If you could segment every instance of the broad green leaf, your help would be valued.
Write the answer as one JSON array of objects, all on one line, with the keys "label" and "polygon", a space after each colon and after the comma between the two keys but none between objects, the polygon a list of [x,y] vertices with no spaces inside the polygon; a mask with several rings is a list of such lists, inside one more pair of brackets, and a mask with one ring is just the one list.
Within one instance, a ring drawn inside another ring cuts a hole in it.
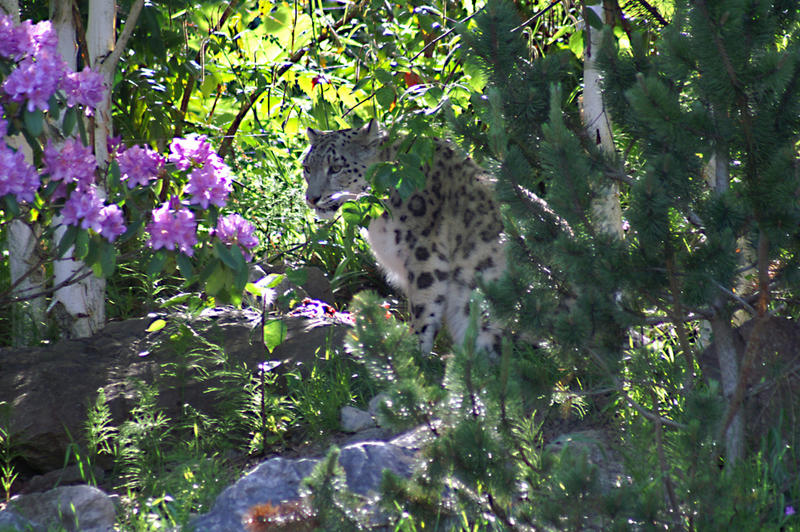
[{"label": "broad green leaf", "polygon": [[116,266],[117,250],[113,245],[107,242],[104,242],[100,258],[100,263],[103,277],[108,278],[113,274]]},{"label": "broad green leaf", "polygon": [[218,262],[216,267],[206,281],[206,292],[210,295],[217,296],[222,293],[225,287],[230,284],[230,270],[223,268],[221,263]]},{"label": "broad green leaf", "polygon": [[593,28],[600,30],[602,30],[604,26],[603,22],[595,11],[591,9],[586,9],[585,11],[588,24]]},{"label": "broad green leaf", "polygon": [[184,278],[188,280],[192,277],[193,273],[193,267],[192,262],[190,258],[184,254],[176,254],[176,262],[180,271]]},{"label": "broad green leaf", "polygon": [[167,258],[167,253],[163,250],[158,250],[154,255],[150,261],[146,269],[146,273],[148,277],[153,278],[162,271]]},{"label": "broad green leaf", "polygon": [[285,322],[279,319],[273,319],[265,321],[263,328],[263,335],[264,343],[269,353],[270,353],[285,340],[287,333],[287,327]]},{"label": "broad green leaf", "polygon": [[66,138],[71,136],[74,129],[77,123],[78,119],[78,112],[76,106],[71,108],[67,109],[64,115],[64,119],[62,125],[62,132]]},{"label": "broad green leaf", "polygon": [[79,229],[75,242],[75,249],[73,253],[74,257],[83,259],[88,255],[89,247],[89,234],[87,230]]},{"label": "broad green leaf", "polygon": [[154,332],[159,331],[165,327],[167,323],[164,319],[159,319],[154,320],[151,324],[150,324],[146,330],[146,332]]},{"label": "broad green leaf", "polygon": [[40,136],[43,130],[44,122],[44,114],[40,109],[36,109],[32,112],[25,109],[23,116],[23,121],[26,129],[32,136],[36,137]]},{"label": "broad green leaf", "polygon": [[68,250],[74,243],[77,237],[79,232],[79,227],[72,225],[68,225],[66,230],[62,236],[57,249],[57,253],[58,257],[64,256]]},{"label": "broad green leaf", "polygon": [[238,266],[238,263],[232,253],[230,248],[229,248],[224,244],[220,242],[215,242],[214,247],[215,255],[219,258],[231,269],[236,270]]},{"label": "broad green leaf", "polygon": [[13,219],[19,216],[21,212],[16,197],[12,194],[6,194],[3,198],[6,206]]},{"label": "broad green leaf", "polygon": [[395,93],[394,88],[390,85],[385,85],[377,90],[375,94],[376,99],[380,106],[388,109],[395,100]]}]

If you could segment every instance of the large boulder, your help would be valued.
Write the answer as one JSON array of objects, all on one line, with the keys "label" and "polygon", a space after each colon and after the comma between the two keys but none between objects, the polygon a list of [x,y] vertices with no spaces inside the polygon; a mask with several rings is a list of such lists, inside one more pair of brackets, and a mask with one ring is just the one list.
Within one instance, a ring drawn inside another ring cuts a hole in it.
[{"label": "large boulder", "polygon": [[[7,419],[2,419],[21,458],[17,469],[25,474],[41,473],[61,468],[71,438],[82,444],[88,408],[94,403],[100,389],[104,390],[115,425],[127,419],[138,398],[137,380],[157,386],[160,406],[168,417],[178,416],[185,402],[201,412],[214,415],[216,396],[206,393],[212,383],[201,380],[199,369],[210,370],[216,365],[245,363],[255,371],[259,363],[270,359],[279,361],[286,366],[311,363],[323,345],[340,343],[345,327],[323,320],[304,317],[284,317],[287,328],[287,338],[270,356],[261,340],[261,313],[245,309],[219,308],[209,309],[194,317],[179,314],[158,315],[112,323],[90,338],[66,340],[49,346],[0,349],[0,406],[7,407]],[[221,347],[222,357],[189,358],[185,350],[169,340],[177,323],[182,323],[207,340]],[[148,328],[157,319],[164,319],[167,324],[162,330],[148,332]]]},{"label": "large boulder", "polygon": [[[320,458],[305,458],[289,459],[282,457],[275,457],[261,463],[220,494],[209,513],[200,516],[190,523],[189,528],[197,532],[208,532],[224,530],[228,532],[248,532],[247,523],[255,509],[268,505],[276,508],[297,502],[300,496],[300,485],[303,479],[308,476],[319,462]],[[418,449],[425,436],[423,428],[396,438],[391,441],[363,441],[340,448],[339,463],[345,471],[347,487],[351,492],[373,499],[377,493],[384,469],[409,478],[416,463]],[[372,523],[380,522],[380,517],[372,507]]]},{"label": "large boulder", "polygon": [[9,502],[8,509],[0,513],[0,529],[45,531],[52,530],[91,532],[112,532],[116,519],[116,509],[110,497],[96,487],[85,485],[63,486],[45,492],[16,496]]}]

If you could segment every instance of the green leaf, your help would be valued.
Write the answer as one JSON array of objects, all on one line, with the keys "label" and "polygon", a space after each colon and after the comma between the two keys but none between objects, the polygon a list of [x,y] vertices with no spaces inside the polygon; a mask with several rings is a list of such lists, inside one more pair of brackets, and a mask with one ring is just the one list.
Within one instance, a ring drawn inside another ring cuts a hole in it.
[{"label": "green leaf", "polygon": [[57,252],[57,256],[60,257],[64,256],[69,248],[73,245],[77,237],[79,232],[79,228],[77,226],[69,225],[64,233],[61,238],[58,245]]},{"label": "green leaf", "polygon": [[42,111],[38,109],[36,109],[32,112],[25,109],[23,116],[23,121],[26,129],[32,136],[36,137],[40,136],[43,130],[44,122],[44,115]]},{"label": "green leaf", "polygon": [[216,242],[214,245],[215,255],[222,260],[225,265],[234,270],[238,269],[237,268],[238,264],[230,249],[224,244],[220,242]]},{"label": "green leaf", "polygon": [[111,188],[116,190],[121,188],[125,189],[121,186],[121,175],[119,167],[117,160],[112,160],[109,166],[109,184]]},{"label": "green leaf", "polygon": [[287,327],[285,322],[279,319],[273,319],[265,321],[263,328],[263,335],[264,343],[269,353],[270,353],[285,340],[287,333]]},{"label": "green leaf", "polygon": [[166,308],[180,304],[185,302],[190,299],[194,295],[191,293],[180,293],[162,302],[159,306],[161,308]]},{"label": "green leaf", "polygon": [[274,288],[278,286],[287,276],[283,274],[278,274],[272,273],[274,274],[268,274],[264,279],[263,284],[260,280],[258,285],[262,285],[267,288]]},{"label": "green leaf", "polygon": [[377,90],[375,94],[376,99],[381,107],[389,108],[395,99],[395,92],[393,86],[389,85],[385,85]]},{"label": "green leaf", "polygon": [[569,39],[569,48],[575,56],[579,59],[583,57],[584,47],[584,43],[585,31],[581,30],[582,31],[577,31],[572,34]]},{"label": "green leaf", "polygon": [[21,212],[16,197],[12,194],[6,194],[3,198],[7,209],[13,218],[19,217]]},{"label": "green leaf", "polygon": [[187,280],[191,278],[193,274],[193,266],[192,262],[190,258],[184,254],[181,253],[176,255],[176,262],[179,269],[184,278]]},{"label": "green leaf", "polygon": [[77,123],[78,119],[78,112],[76,107],[72,107],[67,110],[64,115],[64,119],[62,125],[62,132],[66,138],[71,136],[74,129]]},{"label": "green leaf", "polygon": [[167,253],[163,250],[158,250],[154,255],[150,261],[146,269],[146,273],[148,277],[153,278],[162,271],[167,258]]},{"label": "green leaf", "polygon": [[160,319],[160,318],[153,321],[146,330],[146,332],[154,332],[158,331],[162,329],[166,326],[167,322],[163,319]]},{"label": "green leaf", "polygon": [[74,257],[82,259],[88,255],[89,247],[89,234],[87,230],[79,230],[76,238],[75,245],[75,249],[73,253]]},{"label": "green leaf", "polygon": [[53,121],[58,121],[60,114],[61,108],[54,93],[50,98],[48,102],[48,110],[50,117]]},{"label": "green leaf", "polygon": [[392,75],[387,71],[383,69],[376,69],[374,73],[375,79],[385,86],[392,83],[393,79]]},{"label": "green leaf", "polygon": [[207,294],[214,296],[216,296],[220,294],[226,285],[230,284],[230,270],[223,268],[222,263],[217,261],[217,266],[207,279],[205,289]]},{"label": "green leaf", "polygon": [[100,263],[103,277],[108,278],[113,274],[116,266],[117,250],[111,243],[105,242],[102,248],[102,252],[100,258]]},{"label": "green leaf", "polygon": [[588,24],[593,28],[600,30],[602,30],[604,26],[603,22],[595,11],[591,9],[586,9],[585,11]]}]

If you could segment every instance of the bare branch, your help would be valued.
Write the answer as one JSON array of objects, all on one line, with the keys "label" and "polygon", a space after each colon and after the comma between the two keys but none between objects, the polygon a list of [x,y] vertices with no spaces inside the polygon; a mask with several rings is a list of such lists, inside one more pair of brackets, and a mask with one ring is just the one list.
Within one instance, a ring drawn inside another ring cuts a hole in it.
[{"label": "bare branch", "polygon": [[110,76],[116,68],[122,53],[127,46],[127,44],[134,30],[144,4],[144,0],[135,0],[130,9],[124,28],[120,33],[112,51],[102,62],[102,68],[107,76]]}]

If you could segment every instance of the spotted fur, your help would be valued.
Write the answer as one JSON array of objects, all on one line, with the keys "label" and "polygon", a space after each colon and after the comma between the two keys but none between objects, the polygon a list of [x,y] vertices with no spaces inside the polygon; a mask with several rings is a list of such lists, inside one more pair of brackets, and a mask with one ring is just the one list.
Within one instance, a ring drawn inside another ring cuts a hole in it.
[{"label": "spotted fur", "polygon": [[[444,323],[456,343],[463,341],[469,322],[469,298],[479,278],[491,282],[501,276],[506,266],[501,222],[486,172],[469,158],[464,158],[446,141],[437,141],[433,160],[425,166],[426,186],[404,200],[393,190],[387,203],[391,210],[368,224],[367,237],[372,250],[391,283],[403,290],[409,301],[413,329],[424,352],[430,352],[436,336]],[[369,185],[365,178],[366,168],[375,163],[395,160],[398,146],[383,146],[387,135],[372,121],[361,128],[325,132],[307,129],[311,145],[303,159],[304,174],[307,184],[306,200],[320,218],[332,218],[341,204],[369,192]],[[499,353],[500,328],[487,320],[481,326],[477,340],[479,348]]]}]

